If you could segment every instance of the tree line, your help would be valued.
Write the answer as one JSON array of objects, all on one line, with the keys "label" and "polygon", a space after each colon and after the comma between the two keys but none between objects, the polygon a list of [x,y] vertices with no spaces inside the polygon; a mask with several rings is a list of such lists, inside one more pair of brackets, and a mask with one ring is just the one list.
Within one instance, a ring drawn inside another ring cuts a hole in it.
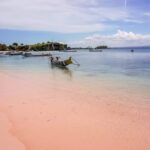
[{"label": "tree line", "polygon": [[38,51],[42,51],[49,50],[47,51],[52,50],[64,50],[68,48],[67,44],[64,44],[56,42],[44,42],[42,43],[38,43],[30,45],[24,44],[23,43],[19,44],[18,43],[14,43],[10,45],[2,44],[0,44],[0,51],[14,51],[12,50],[19,51],[31,51],[29,50]]}]

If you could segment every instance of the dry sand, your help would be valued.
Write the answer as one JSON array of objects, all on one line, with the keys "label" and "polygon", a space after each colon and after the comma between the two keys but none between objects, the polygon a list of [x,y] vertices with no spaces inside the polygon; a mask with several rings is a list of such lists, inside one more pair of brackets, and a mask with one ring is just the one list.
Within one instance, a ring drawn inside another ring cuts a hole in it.
[{"label": "dry sand", "polygon": [[[127,93],[121,90],[117,91],[111,87],[106,88],[104,85],[92,91],[93,86],[87,87],[81,83],[61,81],[53,81],[52,77],[48,78],[41,74],[41,75],[18,74],[9,72],[4,73],[0,73],[0,146],[0,150],[76,150],[150,150],[150,106],[142,103],[140,104],[141,99],[145,100],[149,98],[149,95],[145,96],[141,94]],[[133,99],[140,103],[138,104],[132,103]]]},{"label": "dry sand", "polygon": [[9,131],[12,127],[12,124],[11,123],[4,114],[0,113],[0,149],[3,150],[11,150],[9,149],[16,150],[25,150],[25,148],[23,144],[23,143],[20,142],[19,139],[16,139],[18,138],[14,136],[16,135],[12,135]]}]

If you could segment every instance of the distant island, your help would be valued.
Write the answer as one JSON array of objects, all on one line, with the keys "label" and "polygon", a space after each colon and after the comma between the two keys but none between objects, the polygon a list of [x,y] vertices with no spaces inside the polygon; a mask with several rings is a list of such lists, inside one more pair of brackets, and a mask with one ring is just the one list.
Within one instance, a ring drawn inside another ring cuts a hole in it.
[{"label": "distant island", "polygon": [[[58,51],[64,50],[79,49],[77,50],[88,49],[92,48],[90,47],[68,47],[68,45],[66,44],[61,43],[57,42],[51,42],[47,41],[49,42],[45,42],[33,44],[30,45],[21,43],[22,44],[16,43],[16,42],[10,45],[2,44],[0,44],[0,51],[45,51],[60,50]],[[101,45],[94,48],[95,49],[105,49],[109,48],[105,45]]]},{"label": "distant island", "polygon": [[[101,46],[98,46],[92,49],[109,49],[108,48],[108,46],[104,45],[99,45]],[[70,49],[84,49],[82,50],[87,49],[91,49],[93,48],[91,47],[87,46],[89,47],[74,47]]]},{"label": "distant island", "polygon": [[107,49],[109,47],[105,45],[101,45],[99,46],[98,46],[94,49]]},{"label": "distant island", "polygon": [[30,50],[37,51],[44,51],[48,50],[46,51],[59,50],[64,50],[68,49],[68,48],[67,44],[63,44],[58,42],[42,42],[44,43],[30,44],[32,45],[25,44],[21,43],[23,44],[14,43],[10,45],[2,44],[0,44],[0,51],[14,51],[12,50],[17,51],[32,51]]}]

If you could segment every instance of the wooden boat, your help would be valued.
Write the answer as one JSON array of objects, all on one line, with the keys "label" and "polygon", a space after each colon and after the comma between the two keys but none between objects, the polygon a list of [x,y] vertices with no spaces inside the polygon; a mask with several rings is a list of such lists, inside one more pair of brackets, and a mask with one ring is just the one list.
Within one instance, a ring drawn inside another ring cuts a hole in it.
[{"label": "wooden boat", "polygon": [[36,54],[28,53],[24,53],[23,56],[26,57],[38,57],[47,56],[51,56],[53,55],[49,53],[47,54],[41,53],[43,54]]},{"label": "wooden boat", "polygon": [[89,52],[102,52],[104,50],[100,49],[89,49]]},{"label": "wooden boat", "polygon": [[70,56],[68,59],[64,60],[60,60],[60,58],[59,57],[55,57],[54,59],[54,57],[50,57],[51,64],[59,67],[65,67],[71,64],[73,64],[72,58]]},{"label": "wooden boat", "polygon": [[18,55],[22,55],[23,53],[24,52],[11,51],[7,52],[6,51],[5,55],[15,56]]}]

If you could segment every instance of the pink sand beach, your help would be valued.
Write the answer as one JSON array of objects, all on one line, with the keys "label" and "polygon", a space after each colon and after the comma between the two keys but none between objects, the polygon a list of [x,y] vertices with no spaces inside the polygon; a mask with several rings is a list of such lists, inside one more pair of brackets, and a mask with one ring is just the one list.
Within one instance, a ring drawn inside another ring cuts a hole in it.
[{"label": "pink sand beach", "polygon": [[146,105],[146,101],[150,100],[150,94],[143,91],[129,91],[117,88],[115,85],[111,84],[111,86],[104,81],[97,85],[90,83],[89,85],[85,82],[81,80],[69,81],[60,79],[54,80],[54,77],[50,75],[38,74],[17,73],[9,71],[3,71],[0,75],[0,149],[5,150],[80,150],[150,150],[150,104]]}]

